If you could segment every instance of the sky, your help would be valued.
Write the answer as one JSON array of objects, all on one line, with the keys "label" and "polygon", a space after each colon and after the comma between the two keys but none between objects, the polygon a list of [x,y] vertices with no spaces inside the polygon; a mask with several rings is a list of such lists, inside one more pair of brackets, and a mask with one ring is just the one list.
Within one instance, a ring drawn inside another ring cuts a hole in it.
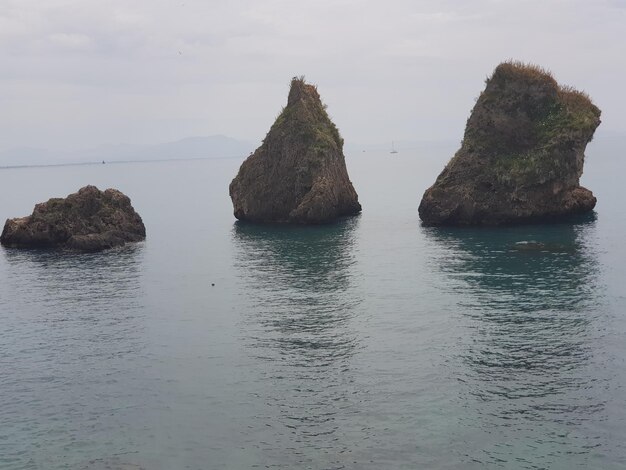
[{"label": "sky", "polygon": [[152,144],[194,136],[221,134],[255,142],[261,140],[286,102],[291,77],[303,75],[316,86],[346,142],[369,144],[407,140],[461,140],[466,120],[485,80],[499,62],[510,59],[536,63],[551,70],[559,82],[587,91],[602,111],[603,131],[626,133],[626,54],[626,0],[307,0],[178,0],[0,0],[0,151],[22,146],[58,149],[76,149],[108,144]]}]

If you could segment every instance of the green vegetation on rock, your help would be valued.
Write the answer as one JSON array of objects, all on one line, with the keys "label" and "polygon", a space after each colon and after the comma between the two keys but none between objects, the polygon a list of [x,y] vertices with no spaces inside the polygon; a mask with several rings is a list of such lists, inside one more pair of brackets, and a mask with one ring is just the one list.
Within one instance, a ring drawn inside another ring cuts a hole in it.
[{"label": "green vegetation on rock", "polygon": [[[572,192],[578,185],[584,162],[584,150],[600,122],[600,111],[585,93],[558,84],[549,71],[535,65],[509,61],[500,64],[486,81],[486,88],[480,95],[468,120],[461,147],[431,188],[427,190],[420,206],[420,214],[426,223],[502,223],[540,219],[547,214],[551,216],[575,206],[575,211],[594,206],[596,200],[589,194],[584,204],[570,203],[569,194],[583,195],[582,191]],[[539,193],[552,199],[542,210],[538,197]],[[568,200],[560,210],[559,200]],[[445,208],[440,207],[445,200]]]},{"label": "green vegetation on rock", "polygon": [[93,186],[87,186],[65,198],[53,198],[43,203],[37,204],[30,216],[7,220],[0,238],[2,245],[13,247],[41,247],[48,248],[55,247],[81,251],[97,251],[145,239],[145,227],[140,216],[136,213],[131,204],[130,199],[119,191],[112,189],[101,191]]},{"label": "green vegetation on rock", "polygon": [[296,77],[292,79],[287,103],[272,125],[261,146],[242,164],[238,174],[230,185],[230,194],[233,201],[234,213],[238,219],[257,222],[304,223],[320,223],[329,222],[340,216],[357,214],[361,209],[357,195],[348,177],[343,154],[343,141],[336,126],[329,117],[315,86],[305,82],[304,77]]},{"label": "green vegetation on rock", "polygon": [[330,119],[327,113],[326,106],[322,104],[316,86],[305,83],[304,77],[293,77],[291,84],[291,89],[287,106],[284,107],[269,131],[268,136],[277,134],[285,138],[289,138],[300,143],[311,147],[311,149],[319,152],[342,149],[343,140],[336,126]]}]

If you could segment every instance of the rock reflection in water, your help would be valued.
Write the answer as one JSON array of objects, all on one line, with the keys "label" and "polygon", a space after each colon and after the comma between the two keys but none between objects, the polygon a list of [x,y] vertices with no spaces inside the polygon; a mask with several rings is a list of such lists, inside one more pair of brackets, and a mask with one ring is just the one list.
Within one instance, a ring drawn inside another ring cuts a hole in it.
[{"label": "rock reflection in water", "polygon": [[127,438],[122,444],[111,438],[119,432],[120,424],[137,413],[138,372],[132,361],[142,350],[145,324],[142,305],[140,275],[142,244],[93,254],[80,254],[49,250],[1,249],[4,289],[13,292],[11,304],[0,297],[0,319],[3,329],[0,351],[2,393],[0,403],[4,418],[0,431],[0,438],[14,453],[0,455],[0,468],[23,455],[28,455],[33,468],[70,468],[84,458],[77,451],[68,456],[68,447],[93,452],[94,442],[102,453],[135,451]]},{"label": "rock reflection in water", "polygon": [[[11,268],[15,267],[20,269],[20,283],[11,286],[17,291],[23,292],[20,298],[23,302],[39,302],[41,311],[45,311],[47,320],[58,321],[85,319],[83,315],[89,315],[91,321],[108,321],[99,314],[106,312],[116,317],[125,311],[139,306],[140,298],[138,294],[141,257],[143,246],[138,244],[97,253],[75,253],[56,250],[7,249],[3,250],[7,265],[8,282],[12,283]],[[34,290],[46,292],[40,297],[32,295]],[[115,309],[117,301],[121,302]]]},{"label": "rock reflection in water", "polygon": [[266,401],[268,416],[258,418],[274,431],[264,430],[261,436],[267,452],[282,453],[280,446],[289,445],[281,435],[291,434],[291,446],[302,449],[299,463],[306,461],[306,449],[334,449],[326,463],[331,469],[340,464],[341,443],[341,417],[349,412],[358,400],[352,378],[350,359],[359,345],[359,339],[349,325],[361,302],[351,287],[351,275],[355,261],[354,235],[359,218],[351,218],[334,225],[309,227],[261,226],[236,223],[233,232],[237,255],[236,263],[243,283],[241,290],[248,298],[248,306],[242,325],[246,343],[253,358],[264,364],[261,380],[267,387],[267,395],[255,398]]},{"label": "rock reflection in water", "polygon": [[595,219],[580,223],[501,228],[461,229],[426,229],[425,233],[432,244],[432,267],[438,269],[445,279],[443,283],[458,300],[460,311],[459,346],[452,370],[460,384],[460,405],[468,414],[460,418],[463,429],[480,443],[481,431],[484,447],[468,457],[478,462],[496,464],[501,457],[510,463],[512,457],[520,461],[520,468],[550,462],[555,448],[576,454],[590,454],[603,441],[597,430],[587,429],[604,418],[605,387],[610,375],[603,352],[593,349],[602,343],[603,323],[601,306],[603,289],[598,283],[598,262],[592,248],[595,234]]},{"label": "rock reflection in water", "polygon": [[494,322],[500,320],[502,311],[525,312],[535,312],[541,310],[582,310],[593,304],[596,293],[597,264],[589,241],[594,235],[595,222],[592,220],[581,224],[564,224],[495,228],[465,229],[447,229],[427,228],[426,232],[430,239],[442,245],[443,252],[436,262],[438,269],[457,282],[453,283],[456,289],[468,295],[464,301],[464,305],[480,312],[490,318],[490,313],[495,312]]}]

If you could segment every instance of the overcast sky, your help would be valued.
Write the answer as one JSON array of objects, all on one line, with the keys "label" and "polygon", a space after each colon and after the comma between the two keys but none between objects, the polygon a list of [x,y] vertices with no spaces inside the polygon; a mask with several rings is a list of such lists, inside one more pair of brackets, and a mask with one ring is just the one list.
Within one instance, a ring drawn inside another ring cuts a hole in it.
[{"label": "overcast sky", "polygon": [[77,148],[109,143],[157,143],[197,135],[220,134],[260,142],[285,102],[291,76],[304,75],[315,84],[346,141],[368,144],[396,140],[461,139],[466,120],[486,77],[498,63],[509,58],[533,62],[551,69],[558,81],[587,91],[603,112],[603,130],[626,132],[626,0],[388,0],[384,1],[354,0],[179,0],[0,0],[0,151],[17,146]]}]

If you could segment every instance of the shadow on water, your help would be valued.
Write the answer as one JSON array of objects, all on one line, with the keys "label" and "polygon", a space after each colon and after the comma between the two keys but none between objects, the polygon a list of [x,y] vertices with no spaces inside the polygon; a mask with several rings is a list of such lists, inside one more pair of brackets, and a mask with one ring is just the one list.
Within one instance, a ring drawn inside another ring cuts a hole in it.
[{"label": "shadow on water", "polygon": [[141,264],[143,245],[139,244],[93,254],[80,254],[49,250],[1,249],[0,254],[0,268],[6,275],[0,291],[11,292],[11,302],[4,303],[0,294],[0,320],[3,326],[0,340],[0,404],[5,418],[0,434],[0,441],[9,441],[14,452],[0,456],[0,465],[17,465],[27,455],[27,468],[61,468],[110,451],[132,450],[132,445],[115,443],[109,438],[119,431],[120,422],[131,412],[138,373],[132,361],[142,352],[145,323],[141,294]]},{"label": "shadow on water", "polygon": [[352,250],[354,242],[354,233],[358,226],[359,217],[342,219],[338,224],[313,226],[259,225],[238,222],[234,224],[233,235],[239,249],[245,256],[246,268],[253,268],[247,277],[254,279],[260,289],[285,287],[308,292],[327,292],[331,290],[337,291],[346,288],[349,274],[347,270],[354,261]]},{"label": "shadow on water", "polygon": [[355,262],[353,254],[354,232],[358,224],[358,218],[344,220],[335,225],[307,227],[273,226],[261,226],[237,223],[233,231],[235,242],[237,246],[237,265],[244,283],[244,291],[251,295],[254,324],[262,326],[263,335],[257,336],[258,346],[267,346],[285,355],[293,354],[294,364],[299,364],[298,360],[305,359],[307,367],[318,364],[322,366],[338,358],[350,355],[354,346],[353,341],[345,336],[343,331],[337,328],[345,326],[358,302],[350,293],[350,268]]},{"label": "shadow on water", "polygon": [[598,261],[595,252],[596,223],[593,217],[578,223],[491,228],[424,228],[432,255],[430,262],[433,272],[438,272],[447,291],[456,298],[460,308],[457,353],[451,361],[453,372],[460,384],[460,402],[468,414],[458,419],[474,437],[483,431],[484,447],[471,458],[484,463],[519,461],[520,469],[550,462],[550,456],[578,454],[590,454],[600,443],[598,436],[585,430],[585,425],[603,419],[605,403],[602,392],[610,377],[602,352],[603,323],[601,305],[603,300]]},{"label": "shadow on water", "polygon": [[[247,296],[247,307],[242,316],[243,337],[250,354],[258,363],[267,394],[261,398],[269,408],[269,415],[261,420],[267,426],[283,425],[276,432],[273,452],[279,452],[286,442],[277,435],[285,432],[293,437],[292,445],[301,448],[331,448],[340,451],[336,433],[340,432],[337,417],[351,407],[354,393],[350,369],[350,359],[361,342],[349,324],[362,300],[353,292],[351,278],[355,261],[354,244],[359,218],[353,217],[333,225],[301,227],[285,226],[265,226],[236,223],[232,231],[236,255],[236,268],[242,283],[241,290]],[[327,464],[332,469],[337,464],[331,460]],[[271,442],[265,431],[264,441]]]},{"label": "shadow on water", "polygon": [[[95,321],[103,320],[99,314],[106,312],[115,316],[126,310],[138,306],[140,300],[138,295],[140,270],[143,248],[143,244],[136,244],[97,253],[76,253],[54,250],[2,249],[11,288],[21,292],[20,298],[26,302],[33,301],[40,302],[50,321],[75,320],[86,316]],[[15,269],[20,271],[18,276],[12,276],[10,272]]]},{"label": "shadow on water", "polygon": [[[595,235],[595,219],[590,219],[578,224],[561,224],[490,228],[424,228],[426,236],[437,244],[432,268],[444,272],[453,288],[468,295],[464,297],[463,306],[468,307],[495,321],[502,318],[502,311],[525,312],[530,313],[543,310],[581,310],[594,303],[597,287],[597,261],[590,241]],[[497,313],[491,318],[490,312]]]}]

